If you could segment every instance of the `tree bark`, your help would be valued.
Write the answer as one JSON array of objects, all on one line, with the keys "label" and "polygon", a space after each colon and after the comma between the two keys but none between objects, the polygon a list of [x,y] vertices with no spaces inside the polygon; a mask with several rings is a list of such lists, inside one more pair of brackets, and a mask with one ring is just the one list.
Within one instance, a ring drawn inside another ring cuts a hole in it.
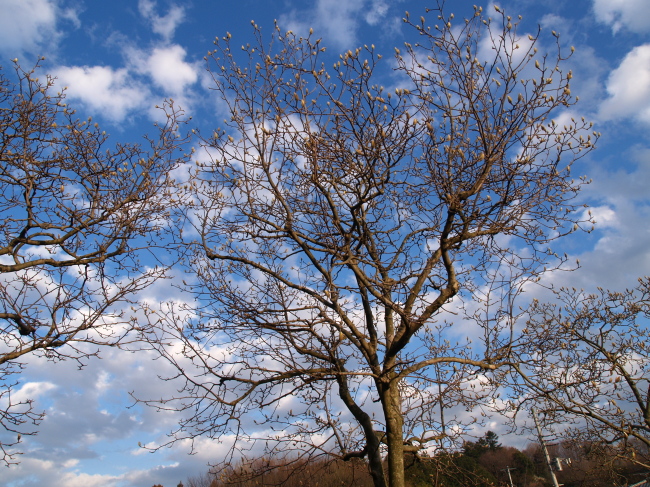
[{"label": "tree bark", "polygon": [[368,453],[367,451],[369,468],[373,481],[375,487],[387,487],[387,486],[383,469],[383,464],[380,451],[380,443],[375,434],[371,438],[367,439],[367,443]]},{"label": "tree bark", "polygon": [[363,428],[366,441],[365,451],[368,458],[368,465],[373,482],[375,487],[387,487],[383,467],[380,449],[380,441],[374,431],[372,419],[356,403],[352,397],[349,390],[346,377],[340,375],[336,378],[339,386],[339,395],[348,409]]},{"label": "tree bark", "polygon": [[388,450],[387,456],[389,487],[404,487],[405,483],[404,467],[403,436],[403,418],[401,408],[401,400],[397,381],[393,379],[386,384],[382,400],[387,429],[386,442]]}]

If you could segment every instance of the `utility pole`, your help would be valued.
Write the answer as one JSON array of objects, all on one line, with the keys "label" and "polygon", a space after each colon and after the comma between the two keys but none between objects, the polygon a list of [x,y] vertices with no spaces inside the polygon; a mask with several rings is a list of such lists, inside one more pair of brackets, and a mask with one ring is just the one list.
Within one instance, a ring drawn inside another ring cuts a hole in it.
[{"label": "utility pole", "polygon": [[537,431],[539,439],[545,458],[552,480],[554,487],[560,487],[554,472],[550,456],[548,452],[541,428],[538,420],[536,408],[535,410],[534,406],[531,410],[533,416]]},{"label": "utility pole", "polygon": [[507,472],[509,479],[510,487],[514,487],[514,486],[510,472],[511,470],[515,470],[517,468],[513,467],[506,466],[506,468],[502,470],[508,471]]}]

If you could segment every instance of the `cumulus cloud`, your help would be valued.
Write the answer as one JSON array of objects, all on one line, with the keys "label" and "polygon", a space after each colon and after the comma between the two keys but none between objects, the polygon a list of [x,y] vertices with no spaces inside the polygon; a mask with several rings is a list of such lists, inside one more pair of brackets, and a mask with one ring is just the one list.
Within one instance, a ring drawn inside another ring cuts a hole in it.
[{"label": "cumulus cloud", "polygon": [[199,77],[199,64],[186,61],[186,50],[179,45],[161,45],[148,49],[138,49],[130,45],[121,46],[126,60],[124,67],[98,66],[63,66],[53,70],[53,75],[57,77],[60,85],[68,87],[67,95],[70,100],[81,102],[93,115],[100,114],[113,122],[122,121],[137,112],[148,111],[154,120],[161,115],[154,107],[160,104],[163,98],[172,97],[186,110],[191,104],[191,95],[189,87],[197,82]]},{"label": "cumulus cloud", "polygon": [[151,104],[149,100],[150,96],[149,88],[133,79],[125,68],[116,69],[108,66],[74,66],[72,67],[61,67],[55,70],[53,74],[58,78],[60,85],[68,86],[68,98],[74,100],[79,100],[90,109],[114,121],[124,120],[130,112]]},{"label": "cumulus cloud", "polygon": [[625,29],[637,33],[643,33],[650,32],[650,15],[648,15],[648,0],[594,0],[593,9],[597,20],[610,26],[613,32],[616,33],[620,30]]},{"label": "cumulus cloud", "polygon": [[186,52],[184,48],[178,45],[158,47],[149,52],[134,50],[128,51],[130,65],[135,70],[150,77],[157,86],[163,89],[165,94],[178,95],[184,93],[187,87],[195,83],[198,79],[198,67],[196,63],[190,63],[185,60]]},{"label": "cumulus cloud", "polygon": [[619,66],[609,76],[606,87],[609,98],[602,104],[600,112],[604,119],[612,119],[629,117],[634,118],[646,123],[650,123],[650,44],[644,44],[634,48],[625,57]]},{"label": "cumulus cloud", "polygon": [[0,52],[12,57],[25,54],[36,55],[48,54],[55,47],[60,34],[57,30],[57,21],[61,18],[71,21],[76,27],[80,25],[75,11],[71,9],[61,9],[55,0],[0,0],[0,48]]},{"label": "cumulus cloud", "polygon": [[50,382],[28,382],[23,385],[20,388],[13,396],[13,401],[18,402],[36,399],[41,397],[56,388],[56,385]]},{"label": "cumulus cloud", "polygon": [[619,228],[619,221],[617,217],[616,213],[610,206],[606,205],[601,205],[593,207],[588,210],[593,218],[597,223],[599,229],[610,228]]},{"label": "cumulus cloud", "polygon": [[185,19],[185,12],[183,8],[175,5],[172,6],[167,14],[163,16],[157,14],[157,3],[153,0],[139,0],[138,5],[139,11],[142,16],[150,22],[153,32],[162,36],[167,42],[172,38],[176,29]]}]

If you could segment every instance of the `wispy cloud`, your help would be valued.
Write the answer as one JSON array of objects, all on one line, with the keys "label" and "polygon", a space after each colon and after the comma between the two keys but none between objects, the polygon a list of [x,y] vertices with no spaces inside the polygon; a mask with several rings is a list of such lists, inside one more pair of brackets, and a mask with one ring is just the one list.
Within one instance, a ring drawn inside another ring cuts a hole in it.
[{"label": "wispy cloud", "polygon": [[138,4],[138,8],[141,15],[150,22],[153,32],[162,36],[168,42],[172,39],[176,28],[185,20],[185,12],[184,8],[173,4],[166,15],[159,15],[157,11],[158,9],[156,0],[139,0]]},{"label": "wispy cloud", "polygon": [[643,33],[650,32],[650,24],[649,5],[647,0],[594,0],[593,7],[595,15],[598,21],[609,25],[614,33],[616,33],[621,30],[628,30],[637,33]]},{"label": "wispy cloud", "polygon": [[291,30],[304,35],[313,26],[317,34],[324,38],[326,45],[342,50],[354,48],[357,41],[357,32],[363,20],[371,25],[377,25],[386,15],[388,11],[388,4],[383,0],[374,0],[370,1],[360,0],[318,0],[311,10],[292,10],[287,14],[280,17],[280,23],[283,29]]},{"label": "wispy cloud", "polygon": [[364,18],[367,23],[372,26],[376,26],[384,19],[388,12],[389,6],[387,2],[383,0],[372,0],[369,7],[366,11]]}]

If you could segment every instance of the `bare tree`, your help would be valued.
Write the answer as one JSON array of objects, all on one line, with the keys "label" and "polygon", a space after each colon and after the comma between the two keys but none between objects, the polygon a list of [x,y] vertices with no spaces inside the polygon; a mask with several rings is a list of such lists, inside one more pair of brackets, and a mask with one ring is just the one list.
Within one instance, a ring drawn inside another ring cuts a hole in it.
[{"label": "bare tree", "polygon": [[[193,223],[197,305],[160,307],[149,342],[176,367],[185,386],[178,396],[145,403],[188,413],[171,441],[203,435],[233,442],[233,451],[254,448],[256,439],[267,445],[269,454],[335,455],[345,459],[366,457],[376,486],[404,486],[404,451],[416,452],[462,429],[453,416],[453,408],[473,408],[494,371],[508,362],[512,323],[496,311],[524,282],[563,262],[548,246],[551,241],[585,224],[572,201],[584,181],[570,179],[570,164],[590,150],[597,135],[586,134],[592,125],[582,120],[559,124],[550,117],[575,103],[559,40],[554,55],[537,53],[539,33],[523,38],[516,22],[499,10],[492,21],[477,7],[470,18],[457,22],[440,8],[429,12],[437,26],[405,19],[418,42],[396,51],[397,72],[382,76],[380,55],[369,45],[344,52],[329,71],[325,49],[312,33],[306,39],[276,28],[268,40],[255,25],[256,42],[242,46],[248,58],[240,65],[229,35],[215,41],[216,49],[207,56],[215,90],[229,111],[224,126],[203,139],[208,161],[203,160],[194,183],[197,202],[187,223]],[[478,305],[489,315],[480,329],[462,320],[463,312],[472,317]],[[384,475],[382,451],[387,451],[388,476]],[[390,91],[381,84],[397,83]]]},{"label": "bare tree", "polygon": [[548,423],[574,426],[563,431],[565,436],[580,445],[595,445],[603,451],[609,462],[621,458],[650,468],[650,357],[648,351],[650,307],[650,278],[641,278],[636,289],[614,292],[601,289],[595,294],[588,294],[575,289],[561,289],[556,292],[557,301],[550,303],[534,302],[529,312],[530,316],[517,350],[516,378],[525,403],[536,403]]},{"label": "bare tree", "polygon": [[10,431],[16,440],[1,444],[3,462],[12,462],[16,453],[10,448],[20,441],[21,435],[34,433],[34,429],[25,429],[25,423],[38,424],[43,415],[35,411],[31,400],[13,401],[12,395],[27,354],[39,354],[53,361],[73,359],[83,366],[85,359],[98,353],[97,345],[117,345],[124,343],[135,323],[127,312],[132,296],[155,280],[163,277],[172,260],[154,247],[167,223],[166,217],[172,202],[167,199],[174,190],[169,173],[182,160],[177,151],[183,142],[178,134],[181,112],[170,103],[166,108],[167,117],[156,139],[146,139],[146,148],[136,144],[119,144],[109,148],[107,135],[90,120],[79,120],[74,110],[66,106],[64,93],[55,93],[54,78],[37,79],[41,66],[25,71],[15,62],[15,78],[0,73],[0,381],[0,424],[6,438]]}]

